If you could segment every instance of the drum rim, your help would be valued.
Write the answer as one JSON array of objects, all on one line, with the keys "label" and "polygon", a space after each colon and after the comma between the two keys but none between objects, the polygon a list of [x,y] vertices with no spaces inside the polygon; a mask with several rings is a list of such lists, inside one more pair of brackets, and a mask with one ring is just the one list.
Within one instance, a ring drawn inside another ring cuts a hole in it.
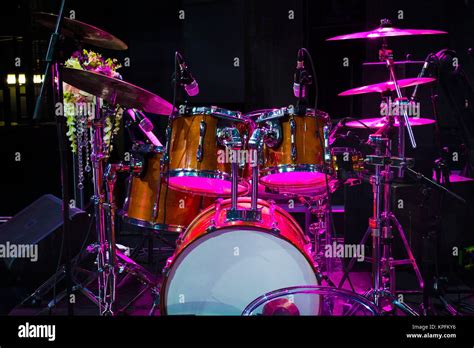
[{"label": "drum rim", "polygon": [[[271,190],[277,190],[275,194],[285,195],[291,198],[294,198],[299,196],[308,197],[322,197],[327,195],[327,188],[324,182],[324,185],[318,186],[318,190],[314,190],[314,184],[312,185],[310,184],[298,186],[292,185],[285,186],[267,185],[263,185]],[[340,180],[337,180],[332,177],[330,177],[328,182],[331,193],[336,192],[334,191],[340,187]],[[283,191],[288,190],[290,191]]]},{"label": "drum rim", "polygon": [[165,178],[170,177],[198,177],[214,179],[218,179],[227,181],[231,181],[231,176],[229,173],[218,170],[202,170],[191,168],[175,168],[168,171],[164,173]]},{"label": "drum rim", "polygon": [[268,108],[266,109],[260,109],[249,112],[244,114],[244,116],[251,119],[255,118],[255,121],[259,119],[261,116],[266,114],[273,113],[277,112],[283,108]]},{"label": "drum rim", "polygon": [[[271,206],[273,201],[276,212],[277,211],[287,218],[298,231],[301,236],[303,236],[306,243],[310,243],[302,228],[289,212],[277,205],[274,201],[261,199],[258,199],[257,208],[259,205],[269,207]],[[221,199],[217,202],[207,207],[198,214],[189,224],[184,232],[182,236],[180,236],[180,240],[187,236],[189,232],[189,228],[194,225],[197,221],[201,220],[201,217],[216,209],[212,209],[219,204],[219,208],[222,209],[222,206],[227,205],[231,208],[232,198],[228,198],[226,199]],[[238,198],[237,204],[242,203],[251,203],[251,197],[243,196]],[[267,204],[267,205],[261,203],[263,202]],[[240,222],[238,219],[236,222]]]},{"label": "drum rim", "polygon": [[[360,154],[360,150],[359,152],[356,148],[350,147],[331,147],[331,155],[338,154],[342,153],[347,152],[351,154]],[[340,151],[342,152],[333,152],[334,150]]]},{"label": "drum rim", "polygon": [[177,233],[182,233],[187,227],[182,225],[164,224],[160,224],[141,219],[129,217],[127,213],[123,212],[121,215],[124,222],[135,226],[152,229],[153,230],[158,230],[166,232]]},{"label": "drum rim", "polygon": [[166,150],[165,146],[158,146],[151,144],[141,143],[137,143],[133,145],[132,146],[132,152],[137,152],[145,154],[151,153],[149,154],[163,154],[167,151]]},{"label": "drum rim", "polygon": [[[305,258],[314,274],[317,282],[320,283],[318,276],[319,273],[314,260],[308,255],[287,238],[278,233],[272,232],[271,229],[267,229],[258,226],[244,225],[233,225],[229,226],[226,226],[212,230],[202,234],[184,247],[177,255],[173,255],[169,264],[167,264],[163,270],[163,276],[160,288],[160,315],[168,315],[165,303],[167,293],[166,291],[166,287],[169,282],[169,275],[178,258],[192,245],[196,242],[217,232],[224,232],[228,229],[234,229],[237,227],[242,229],[255,230],[272,235],[292,245]],[[204,210],[188,225],[190,226],[199,216],[203,215],[209,208],[215,206],[214,204]],[[302,232],[301,228],[297,225],[299,231]],[[188,227],[184,233],[185,235],[188,230]]]},{"label": "drum rim", "polygon": [[[267,121],[279,119],[288,116],[303,117],[322,118],[325,122],[328,121],[328,117],[329,117],[327,113],[320,110],[316,110],[316,113],[314,108],[306,108],[306,111],[304,115],[300,115],[295,113],[295,109],[292,105],[288,107],[284,107],[272,109],[267,109],[257,110],[253,112],[256,113],[262,110],[262,115],[257,118],[254,122],[258,124],[258,123],[262,123]],[[245,115],[250,115],[253,113],[251,112]]]},{"label": "drum rim", "polygon": [[327,293],[322,295],[324,296],[330,294],[344,294],[349,298],[353,298],[358,303],[366,308],[373,313],[374,317],[380,315],[378,308],[365,297],[360,294],[344,289],[337,288],[318,285],[317,286],[311,285],[305,285],[303,286],[296,286],[278,289],[261,295],[248,304],[242,313],[241,316],[251,316],[252,312],[257,308],[269,300],[272,300],[278,298],[282,295],[292,295],[300,293],[310,293],[315,290],[320,290]]},{"label": "drum rim", "polygon": [[215,106],[187,106],[183,112],[178,113],[175,117],[176,118],[190,116],[206,115],[213,116],[217,118],[221,118],[235,121],[242,122],[246,121],[246,117],[239,111],[235,111]]},{"label": "drum rim", "polygon": [[[266,167],[261,169],[261,173],[265,175],[280,174],[284,173],[301,172],[311,172],[324,174],[324,164],[280,164],[276,166]],[[326,173],[327,175],[331,175],[330,173]],[[259,179],[262,180],[264,176]]]},{"label": "drum rim", "polygon": [[[199,170],[191,168],[178,168],[165,172],[163,175],[170,188],[174,190],[187,193],[191,191],[192,192],[192,190],[181,188],[176,185],[170,184],[168,178],[190,177],[212,179],[222,180],[228,182],[232,181],[231,175],[226,172],[219,171],[205,170]],[[248,182],[243,178],[239,178],[239,185],[245,188],[242,192],[238,195],[244,195],[248,194],[250,186]],[[194,194],[199,195],[210,197],[221,196],[221,195],[210,192],[194,192]],[[231,196],[229,194],[224,196]]]}]

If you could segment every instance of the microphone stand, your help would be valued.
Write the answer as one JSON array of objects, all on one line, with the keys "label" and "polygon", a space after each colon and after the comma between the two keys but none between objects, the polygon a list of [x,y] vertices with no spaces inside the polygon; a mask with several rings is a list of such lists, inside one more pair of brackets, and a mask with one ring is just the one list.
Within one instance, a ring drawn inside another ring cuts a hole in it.
[{"label": "microphone stand", "polygon": [[58,48],[66,1],[62,0],[54,32],[51,35],[49,44],[45,60],[46,64],[44,75],[45,77],[36,102],[33,116],[33,120],[39,120],[42,101],[45,93],[46,85],[47,81],[51,81],[53,106],[54,111],[57,105],[61,105],[63,111],[62,115],[57,115],[56,120],[57,133],[59,149],[61,172],[62,202],[63,233],[64,243],[65,273],[68,309],[67,311],[70,316],[74,314],[73,301],[71,301],[72,289],[71,261],[70,250],[70,198],[69,185],[68,162],[68,143],[66,137],[66,118],[64,114],[63,93],[63,85],[61,73],[62,69]]}]

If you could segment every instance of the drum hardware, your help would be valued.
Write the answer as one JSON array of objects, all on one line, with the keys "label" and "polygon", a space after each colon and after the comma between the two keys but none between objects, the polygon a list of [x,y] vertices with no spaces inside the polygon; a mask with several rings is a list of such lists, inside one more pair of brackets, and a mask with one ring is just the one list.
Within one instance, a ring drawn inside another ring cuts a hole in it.
[{"label": "drum hardware", "polygon": [[[76,43],[85,43],[109,49],[120,50],[127,50],[127,45],[117,38],[105,31],[73,19],[63,17],[66,1],[62,0],[58,16],[42,13],[34,13],[34,21],[48,28],[54,28],[46,57],[46,63],[45,77],[35,107],[33,119],[38,119],[46,84],[49,76],[53,82],[53,104],[64,103],[62,87],[64,81],[96,96],[103,93],[95,93],[100,86],[105,87],[102,92],[106,90],[107,100],[114,104],[117,100],[117,88],[120,84],[117,79],[110,79],[102,75],[74,69],[64,68],[59,60],[63,58],[57,54],[60,36],[73,38]],[[98,267],[99,291],[97,302],[101,315],[112,314],[112,306],[114,302],[114,271],[110,269],[110,265],[114,263],[114,256],[107,251],[113,251],[115,247],[107,242],[107,234],[110,234],[110,229],[105,229],[105,217],[106,203],[103,188],[103,162],[108,159],[109,149],[105,148],[102,141],[103,137],[102,131],[103,127],[99,112],[108,110],[101,110],[100,98],[96,98],[96,110],[91,131],[91,156],[94,193],[91,199],[94,205],[94,212],[99,246],[97,263]],[[69,251],[69,185],[66,150],[68,146],[65,137],[66,132],[65,117],[57,117],[57,123],[61,164],[61,182],[63,193],[63,209],[65,248],[66,292],[67,298],[71,296],[72,286],[71,267]],[[73,314],[73,302],[68,300],[68,314]],[[124,98],[120,95],[120,105],[127,105]],[[99,81],[115,82],[109,85],[97,83]],[[80,284],[77,286],[87,293],[91,293]],[[126,94],[131,95],[130,90],[131,85],[127,85],[127,90]],[[162,101],[158,96],[158,102]],[[87,296],[90,300],[93,296]],[[55,299],[53,305],[57,304]]]},{"label": "drum hardware", "polygon": [[320,266],[320,270],[325,274],[330,274],[333,270],[333,265],[334,257],[325,257],[324,246],[332,245],[332,235],[330,222],[329,211],[326,199],[320,198],[312,202],[311,212],[316,218],[317,222],[311,224],[309,228],[310,233],[313,234],[314,242],[313,253],[315,262]]},{"label": "drum hardware", "polygon": [[203,154],[204,148],[204,138],[206,131],[206,124],[204,120],[203,119],[200,123],[199,128],[199,143],[196,156],[198,162],[201,162]]},{"label": "drum hardware", "polygon": [[[63,103],[63,82],[61,58],[60,39],[63,26],[66,0],[62,0],[61,3],[58,16],[54,16],[52,21],[54,30],[51,34],[48,48],[45,59],[46,65],[44,75],[44,79],[39,94],[37,98],[33,115],[33,120],[38,120],[40,117],[40,111],[47,83],[52,80],[52,104],[53,109],[59,103]],[[66,152],[68,145],[66,137],[66,117],[56,117],[56,126],[57,130],[60,159],[61,176],[63,228],[65,251],[65,272],[67,297],[70,298],[73,287],[73,282],[71,270],[70,239],[70,225],[69,206],[70,202],[68,166],[68,158]],[[74,310],[72,301],[68,301],[68,315],[73,315]]]},{"label": "drum hardware", "polygon": [[[251,209],[238,209],[238,177],[239,165],[238,161],[234,160],[232,162],[232,184],[231,205],[231,209],[226,211],[226,221],[260,221],[262,217],[261,212],[257,207],[258,193],[258,165],[256,162],[252,167],[252,177],[251,200]],[[220,141],[228,148],[229,148],[233,151],[239,151],[242,147],[242,143],[240,133],[234,128],[225,128],[222,132],[222,137]],[[249,150],[255,150],[259,148],[264,137],[260,137],[255,144],[255,141],[249,142]],[[251,138],[255,139],[252,134]]]},{"label": "drum hardware", "polygon": [[217,138],[219,143],[224,146],[233,150],[239,150],[242,146],[242,140],[241,136],[239,132],[236,128],[230,127],[227,127],[223,128],[219,128],[217,132]]},{"label": "drum hardware", "polygon": [[[382,38],[382,45],[379,51],[379,61],[385,63],[390,75],[390,81],[382,84],[374,85],[370,88],[364,87],[350,91],[345,92],[339,95],[350,95],[370,92],[371,91],[384,92],[388,90],[392,91],[396,91],[397,98],[403,99],[401,88],[422,83],[432,82],[435,79],[423,78],[419,78],[403,80],[398,81],[395,71],[395,64],[393,58],[393,51],[388,48],[387,38],[394,36],[445,34],[446,32],[431,30],[421,30],[401,29],[393,28],[390,20],[382,18],[380,27],[373,31],[351,34],[328,39],[329,40],[340,40],[362,38]],[[416,142],[406,108],[404,109],[401,117],[398,118],[399,123],[398,132],[398,157],[404,158],[405,154],[405,127],[408,132],[409,137],[412,147],[416,149]],[[404,173],[403,168],[399,168],[397,173],[398,177],[403,178]]]},{"label": "drum hardware", "polygon": [[[264,143],[263,152],[263,160],[260,181],[263,185],[273,188],[283,189],[287,193],[304,187],[309,189],[323,184],[326,176],[324,162],[329,158],[328,153],[323,145],[329,141],[319,139],[327,137],[329,133],[327,128],[328,114],[304,107],[291,107],[272,110],[265,114],[258,116],[255,122],[259,128],[267,128],[271,134]],[[256,117],[256,112],[253,112],[252,117]]]},{"label": "drum hardware", "polygon": [[[417,146],[415,138],[410,122],[408,114],[406,108],[403,111],[403,118],[399,116],[398,139],[398,156],[403,158],[405,155],[405,127],[408,132],[411,144],[414,150]],[[403,97],[400,86],[396,77],[395,68],[392,51],[388,49],[388,44],[385,38],[383,40],[382,48],[379,52],[379,61],[385,61],[390,74],[391,79],[394,85],[397,96],[400,101]],[[398,168],[398,177],[403,177],[404,173],[402,168]],[[386,24],[391,25],[391,23],[389,22]]]},{"label": "drum hardware", "polygon": [[[378,308],[364,297],[354,292],[346,290],[323,286],[298,286],[280,289],[262,295],[247,305],[242,314],[243,316],[268,315],[302,315],[306,316],[310,315],[329,316],[378,316],[381,314]],[[288,306],[288,302],[294,305],[292,310],[280,311]],[[277,304],[277,307],[273,306],[271,311],[266,310],[273,304]],[[309,301],[312,296],[315,300]],[[282,303],[278,300],[287,300]]]},{"label": "drum hardware", "polygon": [[[159,147],[163,146],[159,140],[152,131],[154,127],[152,123],[143,113],[138,110],[134,109],[128,109],[124,112],[130,117],[131,121],[127,121],[126,126],[128,130],[130,127],[137,126],[145,136],[152,145]],[[134,143],[136,142],[133,132],[129,131],[131,141]]]},{"label": "drum hardware", "polygon": [[[394,267],[401,264],[411,264],[414,269],[421,288],[425,291],[424,283],[410,249],[402,228],[393,214],[390,210],[390,186],[393,175],[392,167],[398,169],[398,176],[402,178],[405,171],[411,174],[417,173],[411,167],[414,163],[409,159],[405,159],[405,126],[407,129],[412,146],[416,149],[416,144],[411,127],[433,122],[432,120],[418,119],[409,119],[405,108],[401,116],[384,120],[376,119],[361,120],[360,124],[367,128],[379,128],[376,134],[371,136],[369,143],[375,144],[375,156],[369,156],[365,162],[370,165],[375,165],[375,175],[370,176],[374,194],[374,215],[369,222],[369,227],[361,243],[363,245],[372,231],[373,245],[373,252],[371,260],[374,264],[373,271],[373,287],[366,295],[372,297],[375,304],[380,307],[384,307],[380,300],[386,299],[391,300],[391,309],[394,305],[409,315],[418,315],[414,310],[399,301],[394,297],[395,291],[394,277],[395,273]],[[390,74],[390,82],[356,88],[342,93],[339,95],[351,95],[374,92],[384,93],[387,98],[390,91],[396,91],[398,100],[405,104],[407,100],[402,97],[401,88],[409,86],[416,86],[414,95],[418,85],[434,81],[422,77],[423,73],[414,79],[397,80],[394,70],[393,52],[388,49],[387,38],[393,36],[443,34],[447,32],[428,30],[394,29],[389,20],[382,20],[381,25],[377,30],[340,36],[327,40],[339,40],[363,38],[382,38],[382,46],[379,52],[379,60],[385,63]],[[395,226],[402,240],[408,255],[408,260],[392,260],[391,255],[390,244],[393,237],[391,229],[391,223]],[[396,157],[390,151],[390,143],[388,139],[381,138],[383,134],[387,134],[397,126],[398,152]],[[343,284],[348,273],[347,270],[339,286]],[[354,263],[354,257],[349,266],[350,270]],[[384,195],[382,199],[382,184],[384,188]],[[361,125],[352,124],[353,128]],[[385,145],[385,156],[382,154]],[[442,187],[442,189],[449,192],[446,188]]]},{"label": "drum hardware", "polygon": [[[104,175],[106,186],[107,202],[104,206],[108,216],[108,243],[112,245],[106,258],[110,259],[110,263],[107,267],[109,271],[110,281],[110,297],[108,301],[105,314],[114,315],[115,311],[116,289],[120,287],[128,276],[133,276],[147,286],[140,291],[132,301],[118,311],[122,312],[131,305],[147,290],[151,287],[156,287],[157,283],[155,277],[131,259],[116,249],[115,236],[115,222],[116,218],[115,213],[117,208],[115,203],[114,192],[118,172],[128,170],[133,170],[133,167],[119,163],[117,164],[111,164],[107,165]],[[116,283],[118,274],[122,274],[126,272],[126,275],[118,285]]]},{"label": "drum hardware", "polygon": [[[150,144],[136,143],[132,147],[132,154],[130,162],[130,167],[135,170],[130,172],[127,194],[122,212],[123,220],[132,225],[148,229],[160,238],[159,232],[165,232],[179,233],[183,231],[186,225],[190,223],[194,216],[198,214],[200,205],[201,197],[178,191],[170,190],[167,192],[166,178],[162,176],[165,171],[166,165],[164,161],[164,155],[166,151],[163,147],[158,147]],[[176,209],[169,210],[164,207],[168,206]]]},{"label": "drum hardware", "polygon": [[[375,166],[375,173],[370,179],[373,189],[373,203],[374,211],[373,216],[369,220],[369,227],[359,245],[364,246],[370,234],[372,235],[372,258],[365,258],[373,264],[373,287],[365,294],[382,310],[387,310],[383,300],[390,300],[390,312],[395,306],[409,315],[419,316],[417,312],[404,303],[399,302],[395,295],[395,267],[402,265],[411,265],[415,271],[421,290],[425,285],[402,227],[391,210],[390,203],[390,188],[393,175],[391,168],[408,168],[414,164],[413,159],[403,159],[395,157],[389,157],[389,139],[383,137],[379,134],[372,134],[369,141],[375,145],[375,156],[368,156],[367,163]],[[402,260],[394,260],[391,254],[391,244],[394,237],[392,230],[393,223],[404,245],[409,258]],[[340,283],[339,288],[343,285],[348,273],[353,267],[355,260],[354,256]]]},{"label": "drum hardware", "polygon": [[[203,211],[188,227],[181,238],[181,242],[174,255],[168,260],[160,293],[161,302],[160,309],[163,315],[189,314],[200,315],[240,315],[245,306],[260,293],[279,288],[278,284],[320,284],[320,276],[311,259],[311,244],[299,226],[289,214],[274,204],[260,200],[257,205],[263,217],[258,221],[227,221],[227,211],[232,207],[231,199],[219,202]],[[238,209],[249,209],[252,203],[249,197],[238,199]],[[276,225],[281,233],[275,234],[273,230]],[[281,272],[281,267],[286,268],[289,272]]]},{"label": "drum hardware", "polygon": [[[379,129],[387,124],[388,117],[381,117],[379,118],[370,118],[351,121],[347,122],[345,126],[352,128]],[[409,121],[411,127],[422,126],[428,125],[437,123],[436,121],[431,119],[425,118],[410,118],[410,123]],[[399,125],[399,121],[395,117],[393,126],[398,127]]]},{"label": "drum hardware", "polygon": [[[229,148],[222,145],[219,139],[224,128],[239,128],[239,124],[245,127],[247,121],[240,113],[215,107],[194,107],[184,106],[179,108],[179,114],[170,120],[171,125],[167,140],[169,156],[166,176],[170,189],[185,192],[192,192],[196,194],[207,196],[230,196],[232,192],[232,169],[227,160],[219,162],[219,152]],[[242,179],[238,184],[238,194],[247,194],[249,185]]]},{"label": "drum hardware", "polygon": [[[125,107],[141,109],[152,113],[167,114],[171,107],[169,103],[154,94],[121,80],[92,72],[73,69],[63,69],[64,81],[73,86],[96,96],[96,107],[95,118],[92,124],[91,153],[94,194],[92,199],[94,203],[96,220],[96,227],[100,247],[98,255],[99,293],[100,305],[99,310],[102,315],[115,315],[116,269],[116,253],[114,240],[115,228],[114,224],[115,216],[115,207],[105,200],[112,198],[111,186],[107,187],[109,197],[103,192],[103,166],[109,155],[109,149],[105,149],[102,141],[104,124],[102,118],[109,110],[100,104],[102,99],[113,105],[119,104]],[[105,213],[108,218],[106,223]]]},{"label": "drum hardware", "polygon": [[291,116],[290,119],[290,131],[291,151],[291,158],[294,162],[296,159],[296,146],[295,142],[296,132],[296,124],[293,116]]}]

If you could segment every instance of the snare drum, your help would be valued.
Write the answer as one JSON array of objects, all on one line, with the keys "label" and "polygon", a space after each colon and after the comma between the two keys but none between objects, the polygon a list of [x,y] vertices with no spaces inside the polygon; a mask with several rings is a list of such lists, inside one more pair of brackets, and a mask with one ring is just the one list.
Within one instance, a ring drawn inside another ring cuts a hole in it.
[{"label": "snare drum", "polygon": [[172,232],[182,232],[187,225],[198,215],[202,204],[202,197],[197,196],[190,193],[183,193],[169,189],[160,177],[161,169],[161,160],[164,153],[164,148],[148,145],[139,145],[134,147],[133,151],[134,161],[141,162],[142,169],[140,175],[136,176],[132,174],[130,178],[128,193],[124,207],[124,220],[133,225]]},{"label": "snare drum", "polygon": [[[320,111],[315,112],[311,109],[307,109],[305,114],[301,115],[295,112],[294,108],[284,108],[266,111],[255,120],[257,126],[266,127],[273,130],[277,137],[273,144],[264,144],[263,161],[260,180],[263,185],[272,188],[282,188],[286,190],[323,186],[325,185],[324,163],[330,156],[327,147],[327,137],[329,133],[329,119],[328,115]],[[255,117],[255,113],[250,114]]]},{"label": "snare drum", "polygon": [[[286,211],[272,203],[261,200],[257,204],[262,211],[261,221],[226,221],[226,211],[231,208],[231,200],[220,201],[209,207],[200,214],[189,226],[178,241],[178,246],[173,257],[169,259],[164,272],[164,278],[161,290],[161,314],[176,315],[240,315],[248,304],[263,293],[283,287],[306,284],[318,285],[317,274],[311,259],[311,244],[297,223]],[[238,204],[239,208],[251,208],[251,198],[239,198]]]}]

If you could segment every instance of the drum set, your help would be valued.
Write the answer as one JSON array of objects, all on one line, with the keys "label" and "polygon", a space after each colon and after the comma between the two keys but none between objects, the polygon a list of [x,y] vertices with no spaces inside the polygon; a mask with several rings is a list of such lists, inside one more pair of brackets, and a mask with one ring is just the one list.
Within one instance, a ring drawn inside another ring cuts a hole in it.
[{"label": "drum set", "polygon": [[[355,148],[332,146],[340,127],[333,125],[328,113],[308,106],[304,90],[311,82],[311,74],[304,70],[304,54],[299,52],[296,79],[298,90],[296,105],[243,113],[214,106],[193,106],[189,100],[197,91],[197,85],[181,55],[176,52],[175,101],[172,105],[155,94],[122,80],[87,71],[61,67],[61,81],[97,97],[97,110],[90,124],[95,214],[96,219],[99,287],[98,304],[102,315],[116,315],[116,288],[118,273],[129,272],[152,289],[157,298],[150,311],[152,315],[158,307],[161,315],[237,315],[253,313],[248,307],[251,303],[267,307],[258,313],[348,315],[362,312],[348,306],[323,306],[331,298],[342,297],[348,302],[352,301],[372,315],[387,311],[400,310],[412,316],[418,313],[395,298],[395,265],[408,264],[413,267],[423,288],[423,282],[401,226],[391,212],[389,191],[394,177],[413,170],[413,159],[405,158],[405,133],[407,129],[412,146],[417,147],[411,127],[435,121],[408,117],[407,113],[345,123],[350,127],[371,129],[373,133],[366,142],[374,151],[366,157]],[[364,296],[345,290],[337,289],[331,279],[333,259],[324,257],[324,246],[332,244],[333,224],[330,209],[330,193],[348,181],[359,182],[368,177],[373,187],[374,213],[362,244],[372,236],[373,287]],[[116,248],[116,219],[156,233],[169,232],[178,234],[176,248],[160,275],[150,274]],[[386,63],[389,81],[344,91],[341,96],[379,92],[385,103],[396,91],[398,103],[410,103],[401,93],[403,88],[429,83],[435,79],[422,77],[400,80],[395,76],[393,54],[388,48],[387,38],[397,36],[444,34],[440,31],[397,29],[385,20],[373,31],[340,36],[328,40],[369,39],[381,38],[380,60]],[[101,102],[121,106],[128,118],[128,127],[140,129],[146,141],[134,141],[129,162],[109,163],[110,155],[101,143],[104,128],[103,117],[107,111]],[[63,22],[63,35],[100,47],[120,49],[119,40],[111,35],[97,35],[98,29],[74,20]],[[303,230],[293,217],[273,200],[265,197],[281,197],[302,199],[309,203],[318,218],[308,231]],[[168,126],[163,144],[153,132],[153,126],[142,112],[168,116]],[[391,253],[392,225],[398,230],[409,255],[408,260],[394,260]],[[126,198],[122,207],[117,206],[114,193],[119,172],[128,174]],[[288,309],[295,287],[311,289],[293,309]],[[49,27],[56,20],[55,16],[40,13],[38,22]]]}]

